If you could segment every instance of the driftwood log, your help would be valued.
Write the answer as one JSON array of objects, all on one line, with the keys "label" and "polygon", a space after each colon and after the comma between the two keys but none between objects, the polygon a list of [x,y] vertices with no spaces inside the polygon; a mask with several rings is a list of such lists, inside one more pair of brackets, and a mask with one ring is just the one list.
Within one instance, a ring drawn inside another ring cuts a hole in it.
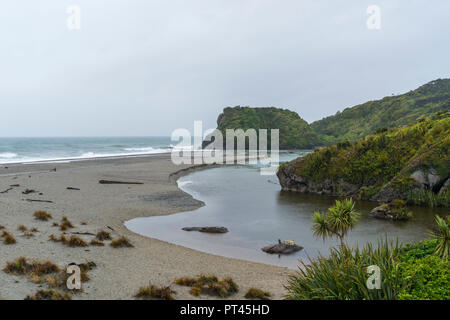
[{"label": "driftwood log", "polygon": [[132,184],[141,185],[144,183],[140,182],[131,182],[121,181],[105,180],[99,180],[99,183],[102,184]]},{"label": "driftwood log", "polygon": [[182,230],[187,231],[197,231],[207,233],[227,233],[228,231],[228,229],[224,227],[219,227],[215,226],[217,227],[186,227],[182,228]]}]

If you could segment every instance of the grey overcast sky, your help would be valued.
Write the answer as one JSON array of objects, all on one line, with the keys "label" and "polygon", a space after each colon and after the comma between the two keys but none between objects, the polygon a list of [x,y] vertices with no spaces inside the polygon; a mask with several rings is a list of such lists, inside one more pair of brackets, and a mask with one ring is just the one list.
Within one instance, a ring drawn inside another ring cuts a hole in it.
[{"label": "grey overcast sky", "polygon": [[[225,106],[245,105],[254,106],[273,106],[292,109],[310,122],[357,104],[389,95],[406,92],[434,79],[450,77],[450,0],[426,0],[346,0],[100,0],[15,0],[2,2],[0,9],[0,136],[131,136],[170,135],[175,128],[192,129],[194,120],[203,120],[206,128],[214,127],[217,116]],[[76,4],[81,10],[81,30],[68,30],[66,8]],[[381,30],[370,30],[367,26],[367,7],[374,4],[381,9]]]}]

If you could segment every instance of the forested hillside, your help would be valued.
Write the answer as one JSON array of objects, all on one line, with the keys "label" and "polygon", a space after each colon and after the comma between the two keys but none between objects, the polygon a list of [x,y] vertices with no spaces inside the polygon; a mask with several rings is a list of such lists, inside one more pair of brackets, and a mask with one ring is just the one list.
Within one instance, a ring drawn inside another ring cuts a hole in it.
[{"label": "forested hillside", "polygon": [[318,149],[306,156],[280,166],[278,176],[283,189],[309,193],[325,194],[336,196],[351,196],[363,199],[385,201],[400,199],[416,204],[435,206],[450,206],[450,111],[442,111],[437,114],[404,127],[392,129],[382,129],[355,142],[344,142]]},{"label": "forested hillside", "polygon": [[311,127],[318,136],[322,144],[330,144],[345,141],[354,141],[367,135],[381,128],[388,127],[396,127],[409,124],[422,116],[428,116],[438,111],[450,108],[450,79],[439,79],[430,82],[422,86],[417,89],[401,95],[396,96],[386,97],[380,100],[372,101],[346,109],[334,115],[312,123]]},{"label": "forested hillside", "polygon": [[[279,141],[281,149],[299,149],[312,148],[320,144],[320,142],[308,123],[304,120],[295,112],[289,110],[276,108],[272,107],[268,108],[254,108],[237,106],[233,108],[229,107],[225,108],[218,118],[217,122],[219,131],[220,129],[225,136],[225,129],[241,129],[245,130],[249,129],[279,129]],[[270,135],[270,130],[268,130],[268,135]],[[270,136],[267,141],[270,142]]]}]

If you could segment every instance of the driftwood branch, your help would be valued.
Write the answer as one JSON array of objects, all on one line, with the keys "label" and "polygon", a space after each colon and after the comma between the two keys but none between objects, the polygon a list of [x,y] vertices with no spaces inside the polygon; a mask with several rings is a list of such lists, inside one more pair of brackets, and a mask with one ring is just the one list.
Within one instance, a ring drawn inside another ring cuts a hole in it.
[{"label": "driftwood branch", "polygon": [[71,234],[84,235],[96,236],[95,235],[95,234],[88,232],[71,232]]},{"label": "driftwood branch", "polygon": [[100,180],[99,183],[102,184],[132,184],[141,185],[144,183],[140,182],[129,182],[121,181],[105,180]]},{"label": "driftwood branch", "polygon": [[26,201],[31,202],[40,202],[49,203],[53,203],[53,201],[47,200],[42,200],[30,199],[26,199]]},{"label": "driftwood branch", "polygon": [[9,192],[9,191],[13,189],[12,187],[10,188],[9,188],[1,192],[0,193],[0,194],[4,194]]}]

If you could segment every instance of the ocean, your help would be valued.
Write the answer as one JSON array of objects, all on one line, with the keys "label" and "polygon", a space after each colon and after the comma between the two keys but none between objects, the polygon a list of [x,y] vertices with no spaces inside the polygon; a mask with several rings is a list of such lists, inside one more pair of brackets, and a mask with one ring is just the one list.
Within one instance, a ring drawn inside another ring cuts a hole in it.
[{"label": "ocean", "polygon": [[75,137],[59,138],[50,138],[0,138],[0,164],[17,163],[25,163],[42,161],[47,162],[76,160],[92,158],[141,155],[170,152],[177,142],[171,141],[170,137],[88,137],[77,138]]}]

